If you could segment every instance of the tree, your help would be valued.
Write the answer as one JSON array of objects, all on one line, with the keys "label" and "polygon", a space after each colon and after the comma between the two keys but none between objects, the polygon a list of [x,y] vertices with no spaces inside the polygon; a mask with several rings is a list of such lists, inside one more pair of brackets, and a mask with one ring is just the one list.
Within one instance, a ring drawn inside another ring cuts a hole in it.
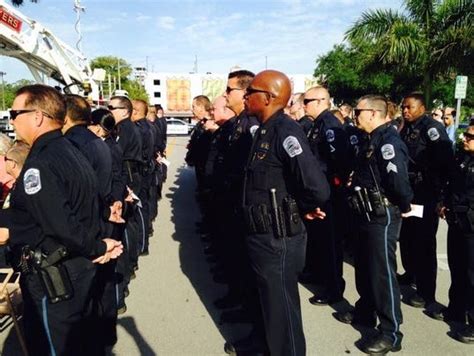
[{"label": "tree", "polygon": [[391,10],[371,10],[364,12],[359,20],[346,33],[346,37],[356,49],[368,46],[372,48],[372,62],[378,65],[395,66],[401,71],[413,75],[423,74],[422,85],[427,104],[431,105],[433,81],[437,76],[451,74],[457,72],[472,76],[474,25],[474,4],[472,0],[405,0],[405,12],[401,13]]},{"label": "tree", "polygon": [[[94,58],[91,62],[91,69],[100,68],[105,69],[107,73],[118,80],[118,75],[120,70],[120,77],[121,87],[125,90],[127,90],[131,99],[140,99],[144,100],[148,102],[149,99],[145,89],[139,82],[130,78],[132,72],[132,68],[130,64],[123,59],[118,57],[112,56],[102,56]],[[112,91],[116,88],[112,88],[111,87]]]},{"label": "tree", "polygon": [[3,100],[3,96],[2,98],[3,92],[5,96],[5,104],[6,108],[10,108],[12,106],[17,90],[24,86],[32,84],[34,84],[34,81],[32,81],[23,79],[13,83],[5,83],[4,88],[4,90],[0,91],[0,104]]},{"label": "tree", "polygon": [[[11,1],[14,6],[18,7],[22,5],[23,5],[24,1],[22,0],[13,0]],[[39,2],[37,1],[39,0],[30,0],[30,2],[35,3]]]},{"label": "tree", "polygon": [[405,76],[394,68],[390,70],[386,70],[373,66],[370,60],[372,53],[372,49],[368,46],[356,49],[352,47],[341,44],[335,46],[331,51],[317,59],[317,67],[314,74],[315,77],[322,76],[327,83],[328,88],[331,94],[335,99],[337,103],[347,102],[352,104],[360,97],[368,93],[383,94],[397,102],[402,99],[406,87],[413,87],[420,77]]}]

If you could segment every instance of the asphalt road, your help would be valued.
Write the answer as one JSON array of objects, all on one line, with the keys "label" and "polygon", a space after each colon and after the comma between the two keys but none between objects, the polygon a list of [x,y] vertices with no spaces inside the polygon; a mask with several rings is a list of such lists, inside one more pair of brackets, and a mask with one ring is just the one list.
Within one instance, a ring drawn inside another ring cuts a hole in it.
[{"label": "asphalt road", "polygon": [[[137,277],[130,285],[130,295],[126,300],[128,311],[119,317],[118,342],[110,354],[122,356],[137,355],[224,355],[223,346],[226,340],[232,341],[245,336],[250,328],[245,324],[220,324],[220,311],[213,306],[214,300],[226,293],[225,285],[213,283],[199,235],[194,231],[196,222],[201,218],[194,197],[195,182],[193,170],[183,164],[188,137],[171,137],[169,141],[169,158],[171,164],[163,198],[159,204],[159,216],[154,225],[154,235],[150,241],[150,255],[140,259]],[[354,284],[354,269],[349,263],[344,264],[344,274],[347,285],[345,295],[347,302],[325,307],[312,306],[307,300],[313,295],[305,286],[300,286],[302,308],[308,355],[340,355],[347,354],[362,355],[354,343],[372,331],[342,324],[334,319],[333,313],[354,304],[358,297]],[[474,355],[474,346],[462,344],[450,337],[450,325],[430,319],[421,310],[402,304],[404,323],[401,328],[405,336],[402,350],[398,355]],[[447,305],[447,291],[450,283],[446,257],[446,226],[442,222],[438,235],[439,266],[437,299],[441,304]],[[8,329],[0,333],[0,342],[5,342],[3,355],[19,355],[14,330]]]}]

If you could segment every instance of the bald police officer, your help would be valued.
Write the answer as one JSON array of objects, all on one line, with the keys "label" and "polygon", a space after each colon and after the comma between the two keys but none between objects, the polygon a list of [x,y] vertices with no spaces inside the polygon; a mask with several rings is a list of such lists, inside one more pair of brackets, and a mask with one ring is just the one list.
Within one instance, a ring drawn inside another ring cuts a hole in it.
[{"label": "bald police officer", "polygon": [[324,213],[318,207],[325,203],[329,196],[329,188],[318,162],[312,154],[301,127],[282,112],[291,94],[291,85],[287,76],[278,71],[268,70],[257,74],[246,91],[245,104],[249,114],[256,116],[261,124],[255,135],[248,160],[244,182],[243,206],[247,230],[246,243],[253,270],[255,274],[262,310],[267,344],[271,355],[304,355],[306,351],[302,322],[298,289],[298,276],[304,265],[306,238],[306,232],[301,218],[306,215],[309,219],[324,218]]}]

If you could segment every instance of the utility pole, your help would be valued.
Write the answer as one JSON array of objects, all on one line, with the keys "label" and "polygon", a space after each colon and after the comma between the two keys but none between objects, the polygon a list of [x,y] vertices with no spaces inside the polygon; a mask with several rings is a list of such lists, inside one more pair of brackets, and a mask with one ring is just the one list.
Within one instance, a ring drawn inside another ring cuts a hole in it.
[{"label": "utility pole", "polygon": [[2,88],[2,110],[5,110],[5,90],[4,79],[4,75],[6,75],[6,72],[0,71],[1,80]]},{"label": "utility pole", "polygon": [[121,80],[120,65],[120,60],[121,59],[117,58],[118,72],[118,89],[121,90]]}]

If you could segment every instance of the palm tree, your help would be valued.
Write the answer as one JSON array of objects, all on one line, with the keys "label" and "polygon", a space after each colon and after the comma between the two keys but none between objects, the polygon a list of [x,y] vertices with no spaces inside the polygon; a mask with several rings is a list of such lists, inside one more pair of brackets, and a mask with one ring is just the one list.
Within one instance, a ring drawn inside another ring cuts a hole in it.
[{"label": "palm tree", "polygon": [[[11,1],[13,5],[18,7],[24,4],[22,3],[25,1],[21,0],[11,0]],[[31,2],[35,3],[39,0],[30,0]]]},{"label": "palm tree", "polygon": [[465,71],[464,74],[472,74],[474,38],[474,5],[472,0],[404,0],[405,11],[401,12],[390,10],[371,10],[364,12],[359,20],[346,32],[345,37],[354,47],[359,48],[370,45],[373,52],[373,60],[377,63],[396,67],[407,72],[423,73],[423,88],[427,106],[431,105],[432,82],[439,74],[450,74]]}]

